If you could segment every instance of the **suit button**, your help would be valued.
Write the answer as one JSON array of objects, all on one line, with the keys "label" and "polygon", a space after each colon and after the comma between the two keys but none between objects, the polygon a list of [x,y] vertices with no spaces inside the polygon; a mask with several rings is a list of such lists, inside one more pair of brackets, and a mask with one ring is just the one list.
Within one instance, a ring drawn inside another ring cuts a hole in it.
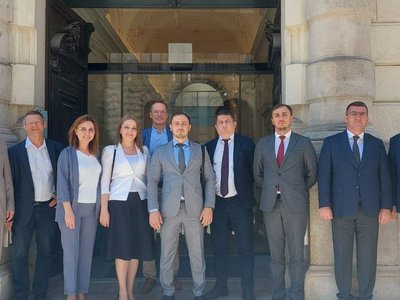
[{"label": "suit button", "polygon": [[356,189],[359,189],[359,186],[356,186]]},{"label": "suit button", "polygon": [[281,173],[278,173],[279,176],[281,176]]}]

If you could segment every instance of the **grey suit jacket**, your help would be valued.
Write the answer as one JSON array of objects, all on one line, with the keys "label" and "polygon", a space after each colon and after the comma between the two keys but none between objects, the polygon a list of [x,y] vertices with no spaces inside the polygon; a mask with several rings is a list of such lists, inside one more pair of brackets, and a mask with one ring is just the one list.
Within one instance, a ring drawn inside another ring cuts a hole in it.
[{"label": "grey suit jacket", "polygon": [[317,160],[315,151],[309,139],[301,135],[292,132],[282,165],[279,169],[275,153],[275,136],[274,134],[261,138],[256,145],[254,156],[254,174],[256,183],[262,187],[262,192],[260,204],[260,209],[268,212],[272,210],[276,202],[277,186],[281,192],[284,207],[292,212],[306,212],[308,208],[309,189],[314,185],[317,179]]},{"label": "grey suit jacket", "polygon": [[[14,194],[12,180],[8,155],[6,143],[2,140],[0,140],[0,224],[5,223],[6,211],[14,211]],[[1,240],[0,242],[0,248],[1,246]]]},{"label": "grey suit jacket", "polygon": [[[207,151],[205,151],[204,174],[204,186],[202,186],[200,177],[202,160],[202,153],[200,144],[190,141],[189,144],[191,154],[187,165],[185,171],[181,173],[175,160],[173,152],[173,141],[170,142],[157,148],[152,155],[151,161],[148,172],[148,183],[147,187],[148,205],[148,211],[158,209],[161,213],[163,217],[172,217],[177,215],[180,207],[181,190],[182,182],[184,187],[185,201],[186,210],[191,217],[199,218],[203,207],[209,207],[214,208],[215,202],[215,184],[213,171]],[[162,192],[160,202],[159,199],[158,186],[161,178],[163,179]]]}]

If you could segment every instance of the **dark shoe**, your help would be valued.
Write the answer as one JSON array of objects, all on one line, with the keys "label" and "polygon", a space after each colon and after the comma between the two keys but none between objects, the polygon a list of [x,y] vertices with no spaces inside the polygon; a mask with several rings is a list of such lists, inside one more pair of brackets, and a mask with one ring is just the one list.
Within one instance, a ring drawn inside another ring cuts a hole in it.
[{"label": "dark shoe", "polygon": [[141,293],[146,294],[150,292],[154,288],[157,283],[155,279],[148,277],[143,284],[141,288]]},{"label": "dark shoe", "polygon": [[195,296],[194,299],[195,300],[206,300],[206,297],[203,295],[199,296]]},{"label": "dark shoe", "polygon": [[174,295],[171,296],[165,295],[164,294],[162,300],[175,300],[175,299]]},{"label": "dark shoe", "polygon": [[220,297],[227,296],[228,294],[228,290],[226,287],[222,287],[217,285],[215,285],[210,291],[206,293],[206,299],[216,299]]},{"label": "dark shoe", "polygon": [[174,276],[174,280],[173,283],[175,290],[175,291],[179,291],[182,290],[182,285],[179,280],[177,276]]}]

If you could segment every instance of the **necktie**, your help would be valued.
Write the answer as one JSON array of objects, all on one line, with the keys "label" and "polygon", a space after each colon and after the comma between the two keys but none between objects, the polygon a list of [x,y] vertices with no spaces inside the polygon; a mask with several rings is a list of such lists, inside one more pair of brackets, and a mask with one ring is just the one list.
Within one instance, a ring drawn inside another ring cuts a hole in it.
[{"label": "necktie", "polygon": [[178,166],[181,173],[183,173],[186,167],[185,160],[185,158],[183,148],[186,145],[182,143],[180,143],[175,144],[179,147],[178,160]]},{"label": "necktie", "polygon": [[228,187],[229,167],[229,148],[228,143],[230,139],[223,139],[224,143],[224,148],[222,160],[221,169],[221,175],[220,192],[223,197],[225,197],[228,193]]},{"label": "necktie", "polygon": [[355,135],[353,137],[353,150],[352,148],[353,152],[354,158],[357,164],[361,163],[360,162],[360,153],[359,149],[358,144],[357,142],[360,137]]},{"label": "necktie", "polygon": [[279,136],[280,140],[281,140],[280,143],[278,150],[277,157],[278,168],[279,166],[280,168],[284,159],[284,142],[285,136]]}]

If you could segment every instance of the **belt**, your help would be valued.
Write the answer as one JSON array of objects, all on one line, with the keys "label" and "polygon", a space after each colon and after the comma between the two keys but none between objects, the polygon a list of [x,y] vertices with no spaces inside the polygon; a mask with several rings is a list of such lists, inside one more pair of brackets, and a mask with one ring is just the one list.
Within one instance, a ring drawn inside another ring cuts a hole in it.
[{"label": "belt", "polygon": [[37,206],[47,204],[48,204],[54,199],[49,199],[51,200],[43,201],[34,201],[33,206]]},{"label": "belt", "polygon": [[276,200],[281,200],[282,199],[281,194],[282,193],[277,193],[276,196]]},{"label": "belt", "polygon": [[237,195],[230,197],[221,197],[217,195],[217,198],[221,199],[227,202],[229,202],[234,199],[237,198]]},{"label": "belt", "polygon": [[185,200],[180,200],[180,204],[185,204]]}]

